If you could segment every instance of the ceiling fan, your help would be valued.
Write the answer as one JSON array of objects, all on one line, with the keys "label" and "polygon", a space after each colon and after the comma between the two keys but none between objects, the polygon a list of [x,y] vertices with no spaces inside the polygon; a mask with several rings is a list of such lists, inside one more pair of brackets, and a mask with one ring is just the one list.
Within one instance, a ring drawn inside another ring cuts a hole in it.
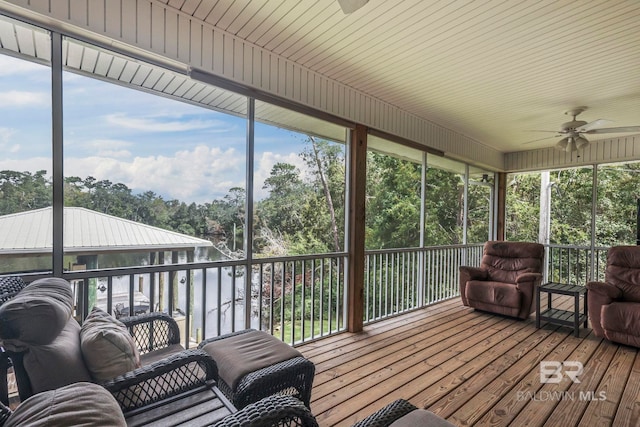
[{"label": "ceiling fan", "polygon": [[[613,122],[610,120],[600,119],[589,122],[577,120],[577,116],[586,110],[587,107],[579,107],[568,111],[564,114],[572,116],[572,120],[562,124],[559,131],[535,131],[538,132],[551,132],[556,133],[555,137],[564,136],[554,145],[557,149],[568,152],[576,151],[584,147],[589,144],[589,140],[583,135],[588,134],[619,133],[632,132],[640,132],[640,126],[632,126],[609,128],[599,128],[599,126]],[[536,140],[528,142],[540,141]]]}]

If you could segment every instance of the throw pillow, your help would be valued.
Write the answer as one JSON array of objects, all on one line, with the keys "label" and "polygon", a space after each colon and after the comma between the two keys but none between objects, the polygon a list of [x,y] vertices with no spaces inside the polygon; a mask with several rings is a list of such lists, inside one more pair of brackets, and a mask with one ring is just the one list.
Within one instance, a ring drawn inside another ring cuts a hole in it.
[{"label": "throw pillow", "polygon": [[80,336],[82,353],[87,367],[95,380],[99,382],[109,380],[140,367],[140,356],[134,342],[125,325],[99,308],[94,307],[82,326]]}]

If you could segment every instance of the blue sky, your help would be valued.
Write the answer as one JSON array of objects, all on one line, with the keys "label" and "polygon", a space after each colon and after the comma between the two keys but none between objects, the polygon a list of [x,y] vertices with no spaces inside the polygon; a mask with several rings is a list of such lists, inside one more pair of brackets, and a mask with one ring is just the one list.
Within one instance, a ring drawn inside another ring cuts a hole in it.
[{"label": "blue sky", "polygon": [[[245,187],[245,141],[246,123],[244,119],[65,72],[63,92],[64,104],[65,176],[93,177],[124,183],[136,193],[151,190],[169,199],[200,203],[223,197],[232,186]],[[49,68],[0,54],[0,149],[4,153],[0,160],[0,168],[31,172],[44,169],[51,173],[51,109]],[[265,195],[261,185],[274,164],[282,161],[295,164],[302,170],[304,165],[298,154],[304,146],[300,135],[274,127],[256,124],[255,189],[259,198]]]}]

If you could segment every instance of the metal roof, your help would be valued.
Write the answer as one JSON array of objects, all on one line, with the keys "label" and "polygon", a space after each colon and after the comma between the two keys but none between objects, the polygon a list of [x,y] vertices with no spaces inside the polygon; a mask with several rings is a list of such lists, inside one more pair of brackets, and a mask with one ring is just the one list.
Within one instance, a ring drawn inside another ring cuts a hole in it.
[{"label": "metal roof", "polygon": [[[64,207],[64,243],[65,253],[96,253],[134,251],[143,252],[186,249],[214,245],[210,241],[151,226],[78,207]],[[52,207],[0,216],[0,255],[35,254],[51,253],[53,232]]]}]

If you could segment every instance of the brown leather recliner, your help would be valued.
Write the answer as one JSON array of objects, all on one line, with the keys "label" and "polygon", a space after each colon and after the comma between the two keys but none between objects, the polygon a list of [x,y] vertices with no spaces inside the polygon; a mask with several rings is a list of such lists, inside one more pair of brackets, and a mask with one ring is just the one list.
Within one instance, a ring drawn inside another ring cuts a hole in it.
[{"label": "brown leather recliner", "polygon": [[607,264],[605,272],[605,282],[588,282],[588,310],[593,330],[596,336],[606,338],[611,341],[633,346],[640,347],[640,246],[616,246],[610,248],[607,253]]},{"label": "brown leather recliner", "polygon": [[544,246],[538,243],[520,242],[488,241],[484,246],[483,257],[479,267],[460,266],[460,293],[463,304],[481,310],[519,318],[526,319],[536,309],[535,298],[535,289],[542,279],[542,268],[544,260]]}]

